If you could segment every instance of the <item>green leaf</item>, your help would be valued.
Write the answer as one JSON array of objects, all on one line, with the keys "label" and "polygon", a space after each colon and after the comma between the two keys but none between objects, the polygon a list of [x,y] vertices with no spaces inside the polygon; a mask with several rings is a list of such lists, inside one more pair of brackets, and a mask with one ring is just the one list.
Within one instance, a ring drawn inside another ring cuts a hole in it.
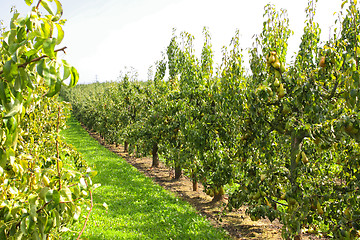
[{"label": "green leaf", "polygon": [[62,25],[56,24],[54,25],[56,25],[58,34],[57,37],[56,45],[59,45],[62,41],[64,37],[64,32],[61,26]]},{"label": "green leaf", "polygon": [[[29,223],[28,221],[28,226],[27,230],[29,233],[33,232],[36,226],[36,223],[33,217],[29,216],[28,215],[28,219]],[[36,240],[36,237],[35,238]]]},{"label": "green leaf", "polygon": [[47,39],[52,37],[52,22],[50,23],[47,21],[45,21],[41,23],[41,27],[39,28],[38,29],[40,35],[43,39]]},{"label": "green leaf", "polygon": [[2,102],[2,106],[3,104],[7,110],[8,109],[8,105],[11,101],[11,96],[12,96],[10,91],[8,83],[0,81],[0,98]]},{"label": "green leaf", "polygon": [[60,192],[60,201],[63,202],[68,202],[72,201],[72,193],[70,189],[66,187],[65,187],[61,189]]},{"label": "green leaf", "polygon": [[16,42],[15,42],[9,45],[9,53],[11,54],[15,53],[18,48],[19,48],[20,44]]},{"label": "green leaf", "polygon": [[12,61],[10,60],[11,61],[7,61],[3,66],[3,71],[5,75],[5,76],[9,75],[11,71],[11,67]]},{"label": "green leaf", "polygon": [[18,112],[19,114],[22,110],[22,108],[23,106],[21,102],[17,102],[12,108],[4,117],[5,118],[9,118],[17,114]]},{"label": "green leaf", "polygon": [[69,66],[63,65],[63,72],[64,70],[63,75],[63,80],[64,80],[68,79],[70,75],[70,71],[71,67]]},{"label": "green leaf", "polygon": [[50,88],[47,94],[45,95],[48,97],[52,97],[58,93],[61,89],[62,83],[63,82],[59,80],[54,84],[50,85]]},{"label": "green leaf", "polygon": [[45,201],[46,201],[46,195],[49,190],[49,187],[45,187],[41,189],[39,193],[39,198]]},{"label": "green leaf", "polygon": [[46,67],[45,59],[42,59],[38,62],[37,67],[37,73],[42,77],[44,77],[44,70]]},{"label": "green leaf", "polygon": [[65,227],[61,227],[59,231],[62,232],[67,232],[71,231],[69,228]]},{"label": "green leaf", "polygon": [[79,218],[81,214],[81,207],[79,206],[75,206],[75,211],[73,217],[74,221],[77,221]]},{"label": "green leaf", "polygon": [[51,7],[48,3],[47,1],[41,1],[41,5],[47,10],[49,14],[54,15],[54,13]]},{"label": "green leaf", "polygon": [[11,60],[9,60],[4,64],[3,69],[5,76],[5,78],[9,81],[7,82],[11,82],[13,81],[13,77],[18,73],[18,68],[16,64],[16,63]]},{"label": "green leaf", "polygon": [[7,239],[6,234],[5,236],[5,232],[6,226],[5,225],[1,227],[0,230],[0,239]]},{"label": "green leaf", "polygon": [[31,50],[27,51],[29,52],[24,53],[25,56],[29,57],[36,54],[38,51],[37,49],[33,49]]},{"label": "green leaf", "polygon": [[33,0],[25,0],[25,2],[28,6],[32,6],[31,5],[33,2]]},{"label": "green leaf", "polygon": [[0,147],[0,167],[4,168],[6,166],[7,160],[7,156],[6,152],[2,149]]},{"label": "green leaf", "polygon": [[52,229],[54,225],[54,221],[53,216],[49,216],[48,215],[46,224],[45,226],[44,233],[47,233],[45,234],[49,233],[51,229]]},{"label": "green leaf", "polygon": [[53,190],[53,201],[54,201],[56,205],[58,205],[60,201],[60,195],[59,191],[55,190]]},{"label": "green leaf", "polygon": [[37,195],[34,194],[29,196],[30,211],[29,213],[31,217],[37,217],[37,206],[36,202],[37,198]]},{"label": "green leaf", "polygon": [[70,85],[68,86],[73,87],[74,87],[77,83],[79,79],[79,75],[76,69],[77,68],[71,67],[71,78]]},{"label": "green leaf", "polygon": [[61,225],[61,221],[60,218],[61,220],[59,212],[55,209],[54,208],[53,212],[55,216],[55,225],[58,229]]},{"label": "green leaf", "polygon": [[55,0],[54,0],[57,6],[57,10],[56,14],[52,19],[52,21],[57,22],[62,17],[63,11],[62,6],[60,2],[61,1]]},{"label": "green leaf", "polygon": [[53,199],[53,190],[48,190],[46,193],[45,197],[45,201],[48,202],[52,201]]},{"label": "green leaf", "polygon": [[53,59],[55,56],[54,50],[56,45],[56,41],[58,41],[54,38],[49,38],[45,40],[43,44],[43,50],[46,55],[50,58]]},{"label": "green leaf", "polygon": [[34,45],[34,49],[39,50],[43,47],[42,46],[46,39],[39,39]]},{"label": "green leaf", "polygon": [[20,225],[20,229],[22,233],[26,235],[28,232],[27,231],[26,222],[27,218],[23,218]]},{"label": "green leaf", "polygon": [[84,178],[80,178],[80,185],[82,189],[87,189],[87,187],[86,182]]}]

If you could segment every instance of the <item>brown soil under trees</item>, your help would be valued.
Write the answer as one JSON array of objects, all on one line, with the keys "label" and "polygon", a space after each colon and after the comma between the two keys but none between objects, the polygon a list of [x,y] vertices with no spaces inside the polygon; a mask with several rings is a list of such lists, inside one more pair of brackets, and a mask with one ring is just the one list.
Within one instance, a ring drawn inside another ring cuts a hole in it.
[{"label": "brown soil under trees", "polygon": [[[195,207],[199,214],[206,216],[209,221],[216,227],[221,227],[227,231],[232,238],[237,240],[274,239],[281,239],[281,225],[276,219],[272,224],[269,220],[263,219],[256,221],[252,221],[249,216],[245,213],[246,209],[245,207],[235,211],[222,214],[226,203],[226,196],[223,202],[213,202],[211,197],[204,192],[204,188],[199,182],[198,187],[198,191],[193,191],[193,183],[189,178],[182,176],[180,179],[174,180],[174,174],[173,170],[166,167],[161,161],[158,168],[152,168],[152,158],[144,157],[139,158],[129,154],[124,151],[124,146],[117,146],[114,144],[108,144],[96,133],[88,131],[91,136],[108,149],[125,159],[126,161],[155,182],[166,189],[175,193],[181,198]],[[319,239],[315,237],[304,236],[303,239]]]}]

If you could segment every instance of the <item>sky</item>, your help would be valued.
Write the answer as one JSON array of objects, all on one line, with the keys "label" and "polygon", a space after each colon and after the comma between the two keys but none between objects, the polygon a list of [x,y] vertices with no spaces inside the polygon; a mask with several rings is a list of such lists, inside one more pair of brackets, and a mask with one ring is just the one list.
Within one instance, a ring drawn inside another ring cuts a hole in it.
[{"label": "sky", "polygon": [[[307,0],[191,0],[60,0],[63,6],[64,13],[63,18],[68,20],[64,26],[65,36],[64,40],[59,47],[67,46],[66,55],[62,56],[71,64],[76,67],[80,75],[79,83],[113,81],[117,79],[125,67],[133,67],[138,73],[139,80],[148,80],[148,68],[161,58],[161,53],[166,50],[173,33],[173,28],[177,28],[177,35],[182,31],[190,32],[195,38],[194,44],[197,56],[200,56],[203,43],[202,31],[205,26],[209,29],[214,53],[215,65],[221,63],[221,50],[223,46],[228,46],[237,29],[239,29],[241,46],[244,50],[245,63],[247,59],[247,48],[251,47],[253,42],[253,36],[260,33],[262,29],[264,6],[269,3],[274,4],[277,9],[287,9],[291,28],[295,34],[289,38],[289,60],[291,55],[298,50],[304,25]],[[336,17],[333,13],[341,11],[341,0],[318,0],[316,18],[322,30],[322,41],[329,40],[329,30],[334,24]],[[4,25],[8,26],[11,17],[10,10],[15,5],[19,12],[25,15],[31,8],[26,5],[24,0],[0,0],[0,19],[4,21]],[[34,5],[38,2],[34,0]]]}]

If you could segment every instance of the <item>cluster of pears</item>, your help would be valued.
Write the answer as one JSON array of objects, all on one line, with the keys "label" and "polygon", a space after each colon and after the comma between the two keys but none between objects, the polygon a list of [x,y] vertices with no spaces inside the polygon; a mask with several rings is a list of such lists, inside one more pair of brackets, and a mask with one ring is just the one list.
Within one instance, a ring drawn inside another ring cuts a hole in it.
[{"label": "cluster of pears", "polygon": [[305,164],[307,164],[309,161],[305,153],[306,152],[300,151],[296,157],[296,163],[298,164],[301,158],[301,161]]},{"label": "cluster of pears", "polygon": [[215,185],[215,187],[207,189],[206,192],[206,194],[210,196],[210,197],[214,197],[214,195],[223,195],[225,194],[225,190],[224,190],[223,186],[217,187]]},{"label": "cluster of pears", "polygon": [[279,99],[283,98],[285,95],[285,90],[283,85],[279,80],[278,78],[275,78],[275,80],[273,84],[275,88],[276,86],[277,90],[277,94]]},{"label": "cluster of pears", "polygon": [[272,66],[275,74],[275,80],[273,84],[277,89],[277,94],[279,99],[283,98],[285,96],[285,92],[283,84],[280,82],[279,78],[281,78],[281,74],[285,72],[285,67],[283,63],[282,62],[281,64],[276,51],[272,51],[266,56],[267,64],[269,67]]},{"label": "cluster of pears", "polygon": [[281,73],[285,72],[285,67],[283,63],[282,62],[281,64],[276,51],[271,51],[267,56],[266,58],[268,66],[270,67],[271,65],[277,72]]}]

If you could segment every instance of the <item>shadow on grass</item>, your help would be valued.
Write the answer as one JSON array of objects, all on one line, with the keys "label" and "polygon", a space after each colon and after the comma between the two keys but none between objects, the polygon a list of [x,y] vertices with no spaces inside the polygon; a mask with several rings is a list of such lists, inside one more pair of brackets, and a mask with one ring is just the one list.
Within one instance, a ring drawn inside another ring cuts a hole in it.
[{"label": "shadow on grass", "polygon": [[[103,185],[94,191],[94,201],[97,205],[93,210],[83,237],[92,240],[102,239],[106,240],[113,239],[228,239],[222,229],[217,229],[211,226],[209,222],[203,217],[197,214],[193,208],[187,203],[180,200],[173,194],[154,184],[151,180],[140,173],[132,166],[122,159],[99,144],[83,129],[77,121],[72,118],[67,122],[70,128],[63,131],[62,134],[66,141],[74,146],[82,154],[84,158],[92,168],[98,171],[98,175],[94,177],[93,182]],[[108,211],[100,205],[105,202],[109,205]],[[80,229],[80,223],[78,227]]]}]

